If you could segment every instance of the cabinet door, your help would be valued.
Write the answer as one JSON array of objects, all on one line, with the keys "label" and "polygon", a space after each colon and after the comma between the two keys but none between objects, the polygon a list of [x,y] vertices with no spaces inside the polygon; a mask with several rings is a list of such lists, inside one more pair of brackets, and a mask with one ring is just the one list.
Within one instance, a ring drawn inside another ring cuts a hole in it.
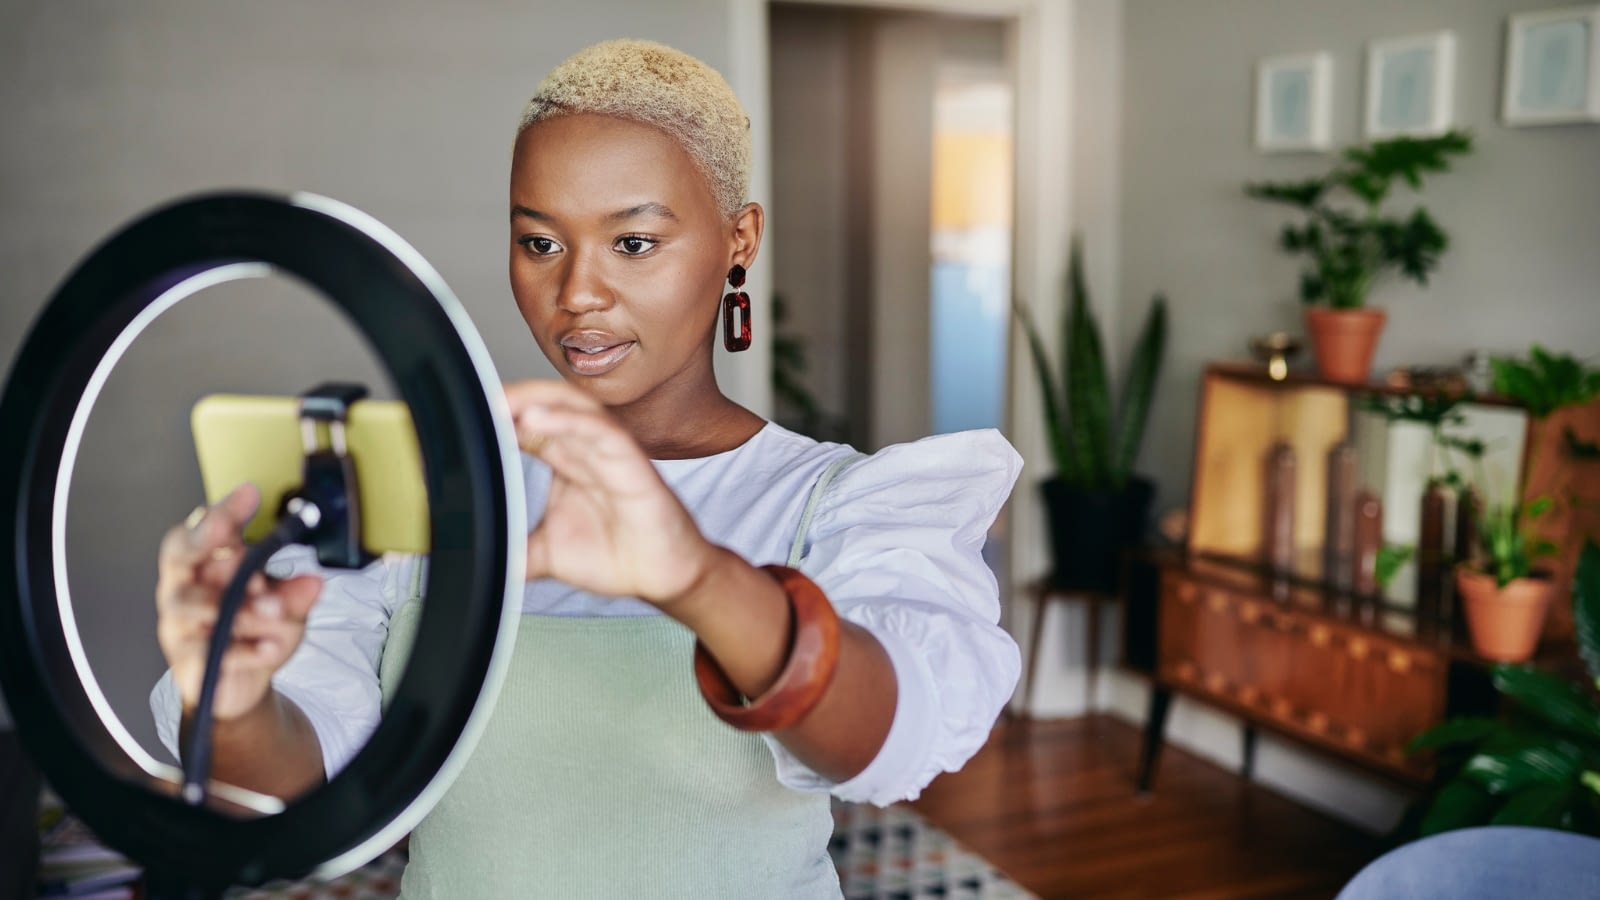
[{"label": "cabinet door", "polygon": [[1427,765],[1404,754],[1405,743],[1443,717],[1446,659],[1437,651],[1286,606],[1268,598],[1198,582],[1177,569],[1163,575],[1159,675],[1174,687],[1276,729],[1375,767],[1411,778],[1427,776]]}]

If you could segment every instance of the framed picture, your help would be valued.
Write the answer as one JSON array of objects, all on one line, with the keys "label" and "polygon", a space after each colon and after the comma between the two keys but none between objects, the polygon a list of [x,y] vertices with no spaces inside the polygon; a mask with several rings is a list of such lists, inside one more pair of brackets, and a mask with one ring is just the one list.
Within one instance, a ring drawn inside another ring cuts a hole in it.
[{"label": "framed picture", "polygon": [[1322,151],[1330,148],[1331,56],[1327,53],[1310,53],[1264,58],[1257,64],[1255,100],[1255,147],[1264,152]]},{"label": "framed picture", "polygon": [[1368,47],[1365,92],[1365,134],[1370,138],[1437,135],[1446,132],[1452,125],[1455,42],[1452,32],[1441,32],[1371,42]]},{"label": "framed picture", "polygon": [[1507,125],[1532,125],[1600,121],[1600,4],[1510,16],[1508,23],[1506,65],[1503,81],[1503,119]]}]

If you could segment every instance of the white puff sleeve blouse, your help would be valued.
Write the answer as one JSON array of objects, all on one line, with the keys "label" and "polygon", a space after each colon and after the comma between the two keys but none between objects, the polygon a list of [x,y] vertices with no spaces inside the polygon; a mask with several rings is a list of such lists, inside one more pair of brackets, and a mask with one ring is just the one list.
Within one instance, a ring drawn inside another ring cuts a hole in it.
[{"label": "white puff sleeve blouse", "polygon": [[[796,790],[828,791],[844,799],[884,804],[914,797],[940,772],[957,769],[978,750],[1018,680],[1019,648],[999,624],[998,582],[982,556],[987,533],[1018,477],[1022,460],[998,432],[987,430],[937,436],[884,449],[845,468],[821,496],[802,540],[800,568],[824,589],[841,616],[865,628],[884,645],[898,681],[897,709],[885,744],[869,767],[846,783],[833,783],[812,771],[768,735],[779,781]],[[357,573],[333,573],[312,613],[303,644],[273,679],[276,687],[303,709],[320,739],[327,772],[340,771],[378,724],[381,702],[377,671],[389,618],[409,595],[415,567],[403,560],[385,560]],[[706,539],[727,547],[755,565],[787,562],[813,487],[833,462],[856,454],[849,446],[817,442],[770,423],[744,445],[707,458],[656,461],[657,470],[690,511]],[[522,600],[525,615],[586,616],[660,615],[654,607],[637,599],[599,597],[548,579],[528,583]],[[162,740],[175,754],[179,701],[169,675],[159,682],[150,699]],[[541,516],[551,475],[541,462],[524,457],[530,523]],[[317,570],[309,551],[291,547],[268,567],[277,576]]]}]

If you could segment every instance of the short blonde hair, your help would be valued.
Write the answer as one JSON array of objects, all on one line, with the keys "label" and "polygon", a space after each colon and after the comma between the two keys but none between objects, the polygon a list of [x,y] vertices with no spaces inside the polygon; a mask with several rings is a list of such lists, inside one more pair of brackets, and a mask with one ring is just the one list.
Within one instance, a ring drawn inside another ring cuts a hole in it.
[{"label": "short blonde hair", "polygon": [[717,71],[690,55],[655,42],[623,39],[597,43],[567,58],[547,75],[524,110],[517,133],[538,122],[564,114],[593,113],[641,122],[657,128],[677,141],[702,171],[723,213],[731,216],[747,201],[752,153],[749,120],[731,87]]}]

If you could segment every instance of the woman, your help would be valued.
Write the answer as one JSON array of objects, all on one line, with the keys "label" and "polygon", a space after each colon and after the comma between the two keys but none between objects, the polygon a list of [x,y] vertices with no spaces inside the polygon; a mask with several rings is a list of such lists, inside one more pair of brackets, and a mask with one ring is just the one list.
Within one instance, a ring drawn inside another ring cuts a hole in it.
[{"label": "woman", "polygon": [[[511,670],[490,724],[462,775],[415,833],[403,891],[409,897],[838,897],[840,887],[825,850],[831,829],[828,795],[883,804],[914,796],[940,771],[957,769],[981,745],[1018,675],[1017,647],[999,627],[996,584],[979,555],[988,528],[1015,481],[1021,461],[995,432],[971,432],[887,448],[869,458],[783,430],[721,394],[711,365],[718,320],[739,313],[738,287],[760,248],[765,213],[746,197],[751,148],[746,117],[723,78],[693,58],[650,42],[614,41],[586,49],[556,67],[527,107],[514,147],[510,191],[510,276],[514,296],[536,342],[565,380],[514,384],[506,392],[525,456],[530,522],[525,613]],[[304,555],[283,555],[240,613],[216,705],[215,775],[269,793],[295,795],[340,769],[377,723],[383,687],[395,681],[417,618],[408,566],[378,564],[359,574],[323,577]],[[207,628],[255,496],[247,486],[165,539],[158,593],[161,643],[172,669],[153,699],[169,747],[198,690]],[[727,323],[730,350],[740,345],[736,318]]]}]

